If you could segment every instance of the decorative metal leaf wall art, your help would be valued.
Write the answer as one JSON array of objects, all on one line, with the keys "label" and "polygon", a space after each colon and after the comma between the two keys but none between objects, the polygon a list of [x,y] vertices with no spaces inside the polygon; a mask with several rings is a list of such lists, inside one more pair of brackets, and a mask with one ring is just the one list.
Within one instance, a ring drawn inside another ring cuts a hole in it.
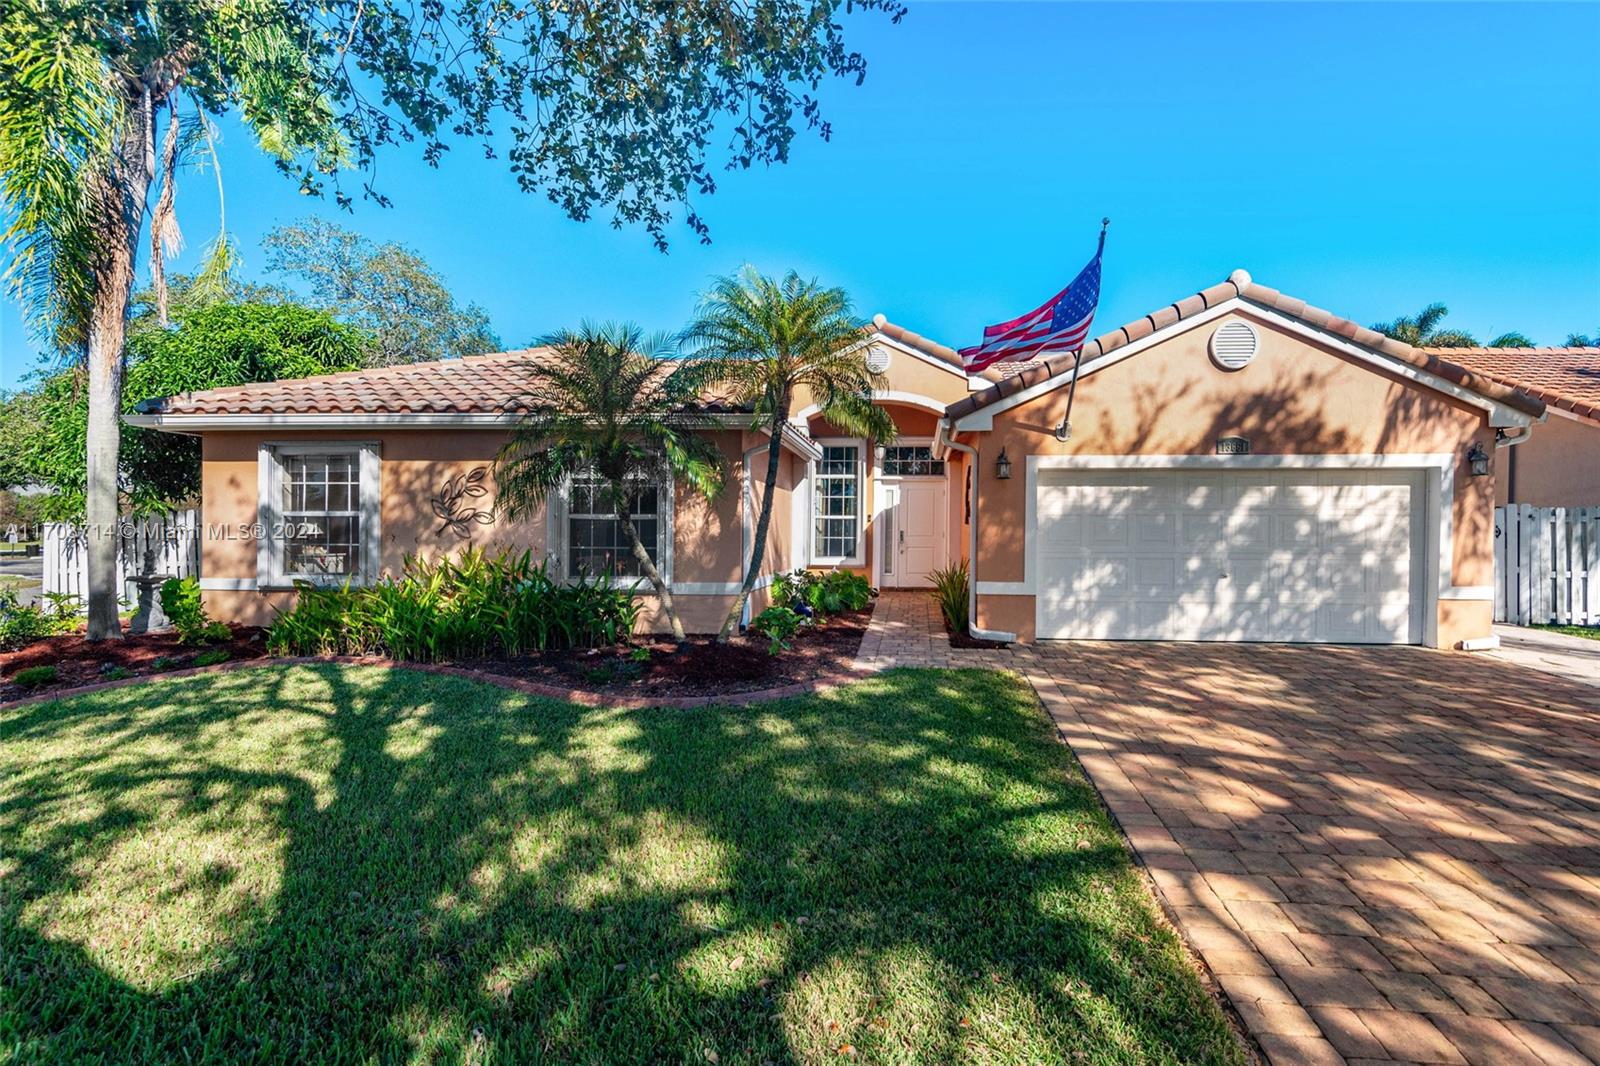
[{"label": "decorative metal leaf wall art", "polygon": [[465,474],[452,476],[445,481],[439,494],[433,497],[431,503],[434,514],[442,520],[436,532],[442,534],[450,530],[462,539],[470,539],[474,525],[490,525],[496,520],[493,511],[477,509],[470,501],[486,496],[489,491],[483,484],[487,474],[487,467],[479,466]]}]

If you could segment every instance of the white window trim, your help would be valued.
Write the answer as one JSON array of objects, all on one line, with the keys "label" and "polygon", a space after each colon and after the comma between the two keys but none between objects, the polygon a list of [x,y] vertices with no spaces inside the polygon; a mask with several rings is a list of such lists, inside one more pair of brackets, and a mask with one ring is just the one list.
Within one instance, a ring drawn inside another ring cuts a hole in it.
[{"label": "white window trim", "polygon": [[[576,580],[567,574],[566,565],[570,553],[568,515],[568,503],[572,483],[569,477],[559,491],[550,497],[547,506],[546,532],[549,549],[546,559],[554,580],[564,585]],[[673,588],[675,548],[675,480],[669,477],[657,483],[658,499],[661,509],[661,553],[655,562],[665,584]],[[628,589],[645,594],[655,593],[648,578],[641,575],[637,578],[613,577],[609,583],[611,588]]]},{"label": "white window trim", "polygon": [[[298,583],[337,586],[347,582],[359,586],[375,583],[381,571],[381,474],[380,445],[378,441],[334,440],[324,441],[261,442],[258,446],[258,505],[257,572],[255,587],[259,589],[290,589]],[[359,510],[362,528],[360,568],[352,574],[317,576],[286,575],[282,568],[283,551],[281,499],[283,468],[281,460],[284,455],[350,453],[358,456],[360,487]]]},{"label": "white window trim", "polygon": [[820,458],[809,463],[807,471],[808,502],[806,539],[808,566],[856,567],[864,565],[863,555],[866,538],[866,526],[869,519],[866,492],[867,487],[866,442],[864,438],[850,437],[821,437],[813,439],[819,447],[836,446],[854,446],[857,450],[856,474],[857,482],[857,525],[855,549],[850,556],[825,556],[817,554],[816,537],[817,516],[815,510],[818,497],[816,483],[819,473]]}]

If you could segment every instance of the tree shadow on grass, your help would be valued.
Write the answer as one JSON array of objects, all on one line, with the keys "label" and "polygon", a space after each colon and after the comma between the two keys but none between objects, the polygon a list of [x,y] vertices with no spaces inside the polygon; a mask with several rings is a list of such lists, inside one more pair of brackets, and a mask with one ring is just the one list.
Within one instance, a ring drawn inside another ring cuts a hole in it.
[{"label": "tree shadow on grass", "polygon": [[830,694],[756,708],[637,712],[576,708],[455,679],[397,671],[298,667],[243,671],[31,708],[0,723],[7,777],[0,794],[6,877],[1,1043],[20,1061],[775,1061],[815,1061],[851,1047],[861,1061],[1200,1061],[1239,1057],[1226,1025],[1150,907],[1096,801],[1017,680],[990,673],[897,672]]}]

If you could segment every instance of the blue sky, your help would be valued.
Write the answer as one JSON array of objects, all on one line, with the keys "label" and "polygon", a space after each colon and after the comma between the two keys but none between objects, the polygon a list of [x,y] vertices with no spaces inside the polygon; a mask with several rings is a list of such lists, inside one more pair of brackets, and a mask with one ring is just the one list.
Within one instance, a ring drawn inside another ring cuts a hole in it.
[{"label": "blue sky", "polygon": [[[751,261],[769,272],[793,268],[849,289],[863,317],[876,312],[948,344],[971,343],[984,324],[1025,311],[1071,279],[1091,251],[1101,215],[1111,216],[1099,326],[1109,328],[1246,268],[1260,281],[1362,322],[1386,319],[1440,299],[1452,308],[1450,323],[1486,337],[1516,327],[1543,344],[1600,328],[1600,73],[1591,56],[1600,34],[1600,5],[1027,4],[916,4],[899,27],[875,15],[849,17],[852,41],[871,61],[865,85],[830,84],[824,97],[835,138],[799,137],[789,166],[725,175],[718,194],[697,204],[712,226],[713,244],[703,247],[679,227],[670,254],[655,252],[644,232],[569,222],[541,196],[521,193],[503,166],[462,143],[437,171],[404,146],[382,156],[377,180],[395,207],[359,203],[353,216],[301,195],[266,162],[237,124],[223,124],[229,228],[242,243],[247,275],[262,264],[258,241],[273,226],[314,212],[417,249],[444,273],[458,296],[484,305],[508,346],[586,318],[624,318],[665,330],[682,324],[707,278]],[[180,185],[180,218],[191,245],[176,267],[186,269],[217,227],[211,175],[187,174]],[[12,386],[37,360],[16,305],[0,307],[0,387]]]}]

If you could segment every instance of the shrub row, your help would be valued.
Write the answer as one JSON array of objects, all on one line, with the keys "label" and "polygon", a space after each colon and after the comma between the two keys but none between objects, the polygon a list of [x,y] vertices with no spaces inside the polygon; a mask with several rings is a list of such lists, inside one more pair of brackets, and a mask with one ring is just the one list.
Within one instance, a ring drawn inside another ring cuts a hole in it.
[{"label": "shrub row", "polygon": [[531,552],[489,554],[474,548],[453,559],[429,562],[408,556],[400,577],[363,587],[301,585],[295,608],[277,618],[267,635],[268,650],[279,655],[381,655],[400,660],[423,661],[517,654],[555,648],[603,646],[618,643],[632,633],[639,609],[630,590],[612,588],[608,575],[588,577],[570,584],[553,580],[544,562],[534,563]]}]

